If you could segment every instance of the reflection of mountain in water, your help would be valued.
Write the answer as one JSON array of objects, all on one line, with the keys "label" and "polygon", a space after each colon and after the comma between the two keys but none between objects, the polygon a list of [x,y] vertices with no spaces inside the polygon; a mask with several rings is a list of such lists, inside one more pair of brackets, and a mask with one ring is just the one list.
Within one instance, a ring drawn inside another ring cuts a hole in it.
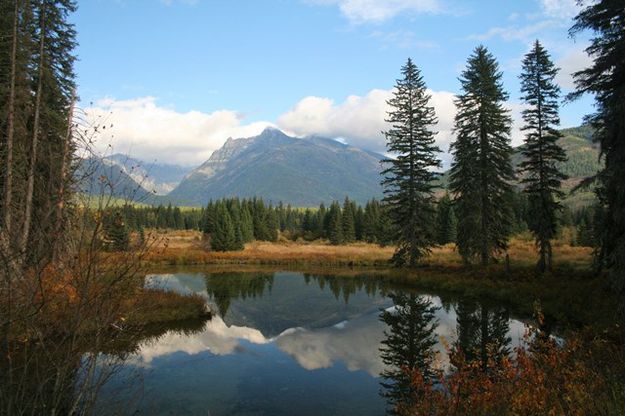
[{"label": "reflection of mountain in water", "polygon": [[[450,364],[441,340],[481,354],[480,345],[500,340],[498,352],[507,353],[511,338],[516,346],[523,334],[523,324],[517,321],[510,321],[506,309],[485,306],[475,301],[462,301],[457,304],[444,303],[437,297],[409,294],[405,291],[394,289],[377,277],[369,275],[343,277],[285,273],[204,273],[149,276],[146,285],[184,293],[194,293],[203,296],[218,314],[195,333],[172,331],[141,346],[137,364],[149,365],[154,358],[177,352],[183,352],[191,355],[206,352],[216,355],[238,354],[253,345],[273,344],[281,351],[294,358],[301,367],[311,370],[329,368],[340,361],[351,371],[362,370],[376,377],[386,369],[388,378],[392,378],[393,366],[419,365],[415,352],[401,349],[408,348],[406,334],[419,325],[416,305],[422,301],[435,308],[433,318],[438,324],[433,332],[436,344],[429,347],[438,354],[438,365],[445,367]],[[383,341],[387,343],[387,361],[386,366],[379,350]],[[402,362],[394,362],[390,358],[394,353]],[[406,314],[396,314],[399,305]]]},{"label": "reflection of mountain in water", "polygon": [[[138,407],[142,414],[170,414],[178,412],[205,414],[208,408],[212,414],[265,414],[288,415],[349,414],[378,415],[384,412],[384,399],[379,396],[380,380],[400,394],[396,398],[402,401],[404,381],[397,369],[402,366],[424,368],[430,365],[430,353],[436,353],[435,367],[451,371],[453,367],[443,345],[458,345],[473,352],[476,359],[480,359],[482,340],[496,341],[499,353],[518,344],[524,332],[524,324],[509,319],[506,309],[473,301],[426,295],[386,283],[374,274],[343,277],[286,273],[204,273],[151,276],[146,279],[146,285],[202,296],[216,313],[210,321],[189,327],[162,329],[140,341],[126,368],[145,377],[145,399]],[[412,329],[427,321],[438,323],[428,342],[418,346],[419,337],[412,336]],[[384,355],[379,352],[382,345],[387,347]],[[433,315],[425,310],[434,306]]]},{"label": "reflection of mountain in water", "polygon": [[187,294],[195,293],[205,297],[211,308],[219,314],[227,325],[257,328],[265,337],[274,337],[292,327],[323,328],[367,314],[377,312],[379,308],[389,306],[390,302],[383,295],[384,290],[380,279],[370,275],[343,277],[307,275],[286,273],[233,273],[185,274],[149,276],[147,280],[148,285]]}]

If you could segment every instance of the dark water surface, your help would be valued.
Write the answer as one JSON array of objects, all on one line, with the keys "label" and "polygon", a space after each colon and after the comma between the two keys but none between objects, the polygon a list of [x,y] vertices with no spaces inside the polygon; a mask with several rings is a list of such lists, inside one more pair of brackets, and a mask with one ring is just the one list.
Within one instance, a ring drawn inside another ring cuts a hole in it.
[{"label": "dark water surface", "polygon": [[383,415],[392,403],[393,390],[400,382],[396,377],[398,367],[407,363],[421,365],[423,328],[433,328],[434,345],[430,348],[436,357],[431,366],[444,369],[449,365],[444,345],[460,345],[466,351],[475,351],[478,357],[481,346],[494,345],[501,354],[507,354],[520,343],[525,331],[524,324],[509,317],[507,309],[500,305],[468,299],[450,299],[390,285],[374,274],[340,277],[289,272],[247,273],[182,273],[149,275],[145,284],[183,293],[196,293],[205,298],[214,315],[209,321],[162,328],[156,335],[146,337],[103,391],[98,413],[161,415]]}]

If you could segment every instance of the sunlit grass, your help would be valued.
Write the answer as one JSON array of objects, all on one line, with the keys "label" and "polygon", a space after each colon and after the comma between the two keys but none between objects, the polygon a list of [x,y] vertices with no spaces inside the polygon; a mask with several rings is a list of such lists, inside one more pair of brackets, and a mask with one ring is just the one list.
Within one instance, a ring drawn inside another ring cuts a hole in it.
[{"label": "sunlit grass", "polygon": [[[295,242],[283,239],[275,243],[257,241],[246,244],[244,251],[220,252],[208,250],[199,231],[184,231],[152,232],[157,241],[150,253],[146,257],[145,262],[156,264],[184,265],[203,264],[302,264],[336,266],[387,266],[396,247],[391,246],[382,247],[378,245],[359,242],[346,245],[334,246],[325,241],[306,242],[302,241]],[[554,244],[554,268],[569,270],[582,270],[589,269],[592,263],[592,249],[585,247],[575,247],[557,240]],[[528,236],[519,236],[511,240],[508,252],[511,268],[532,269],[538,258],[536,247]],[[455,269],[465,267],[453,243],[432,249],[432,254],[422,261],[425,266]],[[498,270],[503,268],[503,255],[500,263],[492,266],[488,269]]]}]

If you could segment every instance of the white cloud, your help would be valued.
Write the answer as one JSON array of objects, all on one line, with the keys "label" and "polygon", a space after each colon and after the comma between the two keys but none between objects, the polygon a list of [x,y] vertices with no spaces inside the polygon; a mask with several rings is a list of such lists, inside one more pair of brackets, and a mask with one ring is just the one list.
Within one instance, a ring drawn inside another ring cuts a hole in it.
[{"label": "white cloud", "polygon": [[405,49],[433,49],[441,47],[437,42],[426,40],[418,40],[414,32],[402,30],[397,31],[388,32],[382,31],[375,31],[370,34],[370,37],[379,41],[383,49],[394,47]]},{"label": "white cloud", "polygon": [[557,20],[543,20],[538,22],[527,25],[517,25],[501,27],[493,27],[486,32],[481,34],[474,34],[467,37],[470,40],[477,40],[481,41],[488,40],[492,38],[498,37],[506,41],[511,41],[518,40],[526,43],[534,39],[538,33],[551,28],[560,24]]},{"label": "white cloud", "polygon": [[576,16],[581,9],[578,5],[578,0],[540,0],[541,6],[544,14],[550,17],[564,20],[568,20]]},{"label": "white cloud", "polygon": [[334,5],[338,6],[342,14],[353,23],[376,22],[380,22],[388,20],[402,13],[411,13],[415,14],[430,13],[439,13],[443,10],[440,0],[308,0],[309,3],[324,5]]},{"label": "white cloud", "polygon": [[[385,121],[389,108],[386,102],[392,95],[392,90],[373,89],[364,96],[353,95],[348,97],[341,103],[336,103],[328,98],[311,96],[303,98],[293,108],[278,119],[277,125],[300,136],[317,134],[328,137],[342,137],[348,144],[374,151],[385,152],[385,138],[381,131],[388,130],[388,125]],[[429,91],[432,97],[431,102],[435,109],[439,122],[435,129],[438,133],[436,137],[437,143],[443,152],[447,152],[452,135],[453,121],[455,113],[454,94],[446,91]]]},{"label": "white cloud", "polygon": [[556,78],[556,82],[564,89],[569,90],[573,90],[575,86],[573,79],[572,74],[588,67],[592,64],[592,60],[584,50],[584,46],[577,49],[571,50],[564,54],[558,59],[556,60],[555,65],[560,68],[560,70]]},{"label": "white cloud", "polygon": [[106,134],[101,134],[96,142],[96,149],[102,152],[125,153],[144,160],[191,165],[202,163],[230,137],[247,137],[257,135],[266,127],[273,124],[266,122],[244,123],[243,117],[235,111],[223,110],[207,113],[197,111],[179,112],[174,109],[159,106],[154,97],[144,97],[136,99],[124,100],[105,99],[99,101],[92,107],[85,110],[87,117],[93,122],[113,126],[105,130]]},{"label": "white cloud", "polygon": [[[207,113],[196,111],[178,112],[171,108],[159,106],[153,96],[128,100],[101,99],[94,107],[85,110],[90,120],[114,126],[105,130],[106,134],[101,134],[96,142],[96,148],[103,153],[124,153],[143,160],[192,165],[200,164],[209,158],[213,151],[221,147],[228,137],[238,138],[255,136],[268,126],[277,126],[288,134],[297,136],[318,135],[330,138],[335,138],[354,146],[381,153],[385,152],[386,140],[382,132],[389,128],[385,120],[389,108],[386,102],[392,95],[392,90],[375,89],[362,96],[352,95],[338,103],[327,97],[307,96],[278,118],[276,123],[262,121],[245,124],[241,115],[235,111],[223,110]],[[452,132],[455,113],[454,93],[446,91],[429,91],[431,102],[438,118],[436,141],[442,151],[441,158],[446,168],[451,160],[448,152],[453,136]],[[518,132],[521,106],[509,102],[515,124],[513,131],[513,144],[519,144],[523,136]]]}]

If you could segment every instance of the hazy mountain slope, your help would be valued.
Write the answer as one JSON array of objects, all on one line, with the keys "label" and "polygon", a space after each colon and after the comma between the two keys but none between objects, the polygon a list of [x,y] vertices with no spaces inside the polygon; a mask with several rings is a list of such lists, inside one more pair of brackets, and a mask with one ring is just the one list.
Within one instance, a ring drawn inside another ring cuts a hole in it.
[{"label": "hazy mountain slope", "polygon": [[152,191],[159,195],[165,195],[175,188],[192,169],[193,168],[170,164],[154,162],[146,162],[121,154],[115,154],[104,158],[118,165],[124,172],[145,189]]},{"label": "hazy mountain slope", "polygon": [[275,129],[268,129],[258,136],[244,139],[229,139],[222,148],[214,152],[210,159],[190,173],[167,197],[178,203],[192,205],[205,204],[208,200],[229,196],[249,197],[256,196],[275,202],[281,201],[297,206],[310,206],[342,199],[346,196],[362,203],[371,198],[381,196],[380,176],[380,155],[342,144],[336,141],[319,137],[312,137],[301,139],[290,137]]},{"label": "hazy mountain slope", "polygon": [[110,196],[134,202],[149,203],[147,204],[157,203],[157,198],[155,194],[142,186],[132,177],[126,173],[125,169],[115,162],[105,158],[92,157],[78,161],[78,165],[75,174],[78,191],[85,194],[95,196]]},{"label": "hazy mountain slope", "polygon": [[[568,160],[560,165],[561,170],[569,177],[563,184],[563,188],[565,192],[569,192],[585,178],[595,175],[601,166],[598,147],[591,141],[592,133],[592,129],[587,126],[579,126],[581,127],[562,129],[563,136],[558,142],[566,152]],[[568,195],[565,201],[569,206],[574,207],[587,204],[594,199],[594,194],[589,191],[577,191],[576,193]],[[522,159],[522,145],[514,149],[514,153],[512,157],[512,163],[516,170]],[[449,179],[449,172],[447,171],[441,177],[439,182],[443,188],[447,187]]]}]

